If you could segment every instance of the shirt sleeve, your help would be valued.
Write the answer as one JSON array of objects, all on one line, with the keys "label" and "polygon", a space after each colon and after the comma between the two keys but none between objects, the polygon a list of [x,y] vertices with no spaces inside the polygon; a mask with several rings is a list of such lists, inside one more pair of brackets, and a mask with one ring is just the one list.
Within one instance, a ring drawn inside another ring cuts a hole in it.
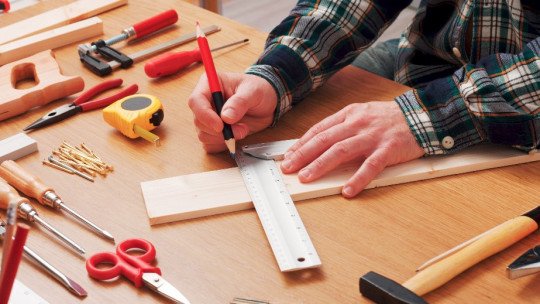
[{"label": "shirt sleeve", "polygon": [[447,154],[481,142],[509,145],[528,151],[538,148],[540,143],[540,36],[526,45],[521,54],[494,54],[483,58],[475,64],[467,64],[457,71],[452,76],[435,80],[423,88],[409,91],[396,98],[417,141],[427,154]]},{"label": "shirt sleeve", "polygon": [[365,49],[392,23],[402,10],[410,4],[413,0],[351,0],[347,1],[327,0],[300,1],[287,17],[270,33],[263,53],[255,64],[246,70],[246,73],[257,75],[266,79],[272,84],[278,96],[278,104],[275,114],[274,125],[280,116],[290,109],[293,104],[303,99],[311,92],[323,84],[331,75],[352,62],[359,52]]}]

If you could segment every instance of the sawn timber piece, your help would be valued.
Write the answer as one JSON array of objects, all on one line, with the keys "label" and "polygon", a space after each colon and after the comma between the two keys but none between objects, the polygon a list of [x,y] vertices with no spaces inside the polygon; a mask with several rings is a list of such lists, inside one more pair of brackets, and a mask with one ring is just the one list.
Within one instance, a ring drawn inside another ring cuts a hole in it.
[{"label": "sawn timber piece", "polygon": [[[52,101],[74,94],[83,90],[84,86],[84,80],[79,76],[66,76],[61,74],[60,68],[53,56],[51,50],[47,50],[26,58],[5,65],[0,68],[0,121],[23,113],[34,107],[44,105]],[[17,88],[17,82],[28,79],[33,80],[36,84],[32,87],[23,89]]]},{"label": "sawn timber piece", "polygon": [[[140,183],[150,223],[152,225],[212,215],[253,208],[250,197],[243,182],[239,169],[235,168],[178,176]],[[387,168],[367,186],[367,189],[416,181],[451,175],[507,166],[540,160],[540,153],[528,153],[508,147],[488,144],[472,147],[452,155],[438,156],[429,156]],[[341,193],[341,188],[359,167],[358,163],[342,165],[319,180],[308,183],[300,183],[296,174],[283,174],[283,179],[293,200],[296,201],[332,195]]]}]

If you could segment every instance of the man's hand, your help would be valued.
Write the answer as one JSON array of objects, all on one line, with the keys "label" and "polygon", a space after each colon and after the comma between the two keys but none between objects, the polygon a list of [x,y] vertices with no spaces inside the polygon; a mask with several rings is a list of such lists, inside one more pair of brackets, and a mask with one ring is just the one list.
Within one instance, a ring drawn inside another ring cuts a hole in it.
[{"label": "man's hand", "polygon": [[228,73],[219,73],[219,77],[226,102],[222,110],[221,119],[217,114],[213,106],[211,94],[206,76],[202,75],[190,98],[188,103],[194,115],[194,122],[198,132],[198,137],[206,151],[212,153],[222,151],[226,149],[222,132],[225,122],[231,125],[236,140],[244,139],[247,135],[257,132],[270,126],[272,122],[277,103],[277,96],[275,91],[268,81],[260,77],[248,74]]},{"label": "man's hand", "polygon": [[298,175],[301,182],[309,182],[319,178],[339,165],[352,160],[363,160],[362,164],[355,174],[347,181],[342,190],[343,196],[350,198],[355,196],[365,188],[385,167],[419,158],[424,155],[424,151],[417,143],[407,124],[404,116],[398,105],[394,102],[370,102],[350,105],[323,120],[315,125],[287,151],[281,165],[283,173],[292,173],[300,170]]}]

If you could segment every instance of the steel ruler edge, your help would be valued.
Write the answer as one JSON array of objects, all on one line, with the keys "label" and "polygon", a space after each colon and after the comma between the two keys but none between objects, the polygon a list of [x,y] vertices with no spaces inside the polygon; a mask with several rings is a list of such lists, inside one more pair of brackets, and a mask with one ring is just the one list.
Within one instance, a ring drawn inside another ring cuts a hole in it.
[{"label": "steel ruler edge", "polygon": [[[317,267],[321,265],[321,261],[302,221],[291,197],[287,190],[282,178],[281,173],[273,159],[262,159],[248,155],[238,149],[235,158],[246,186],[254,205],[281,272],[285,272]],[[244,148],[249,149],[249,145]]]}]

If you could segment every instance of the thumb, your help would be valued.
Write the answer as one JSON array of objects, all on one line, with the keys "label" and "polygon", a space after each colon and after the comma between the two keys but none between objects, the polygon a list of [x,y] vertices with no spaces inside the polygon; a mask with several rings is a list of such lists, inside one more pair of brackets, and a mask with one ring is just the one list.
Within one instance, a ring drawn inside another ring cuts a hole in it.
[{"label": "thumb", "polygon": [[245,86],[239,86],[237,91],[228,99],[223,107],[221,114],[223,121],[229,124],[234,124],[241,120],[244,116],[249,110],[257,105],[257,99],[254,95],[252,90],[245,89]]}]

